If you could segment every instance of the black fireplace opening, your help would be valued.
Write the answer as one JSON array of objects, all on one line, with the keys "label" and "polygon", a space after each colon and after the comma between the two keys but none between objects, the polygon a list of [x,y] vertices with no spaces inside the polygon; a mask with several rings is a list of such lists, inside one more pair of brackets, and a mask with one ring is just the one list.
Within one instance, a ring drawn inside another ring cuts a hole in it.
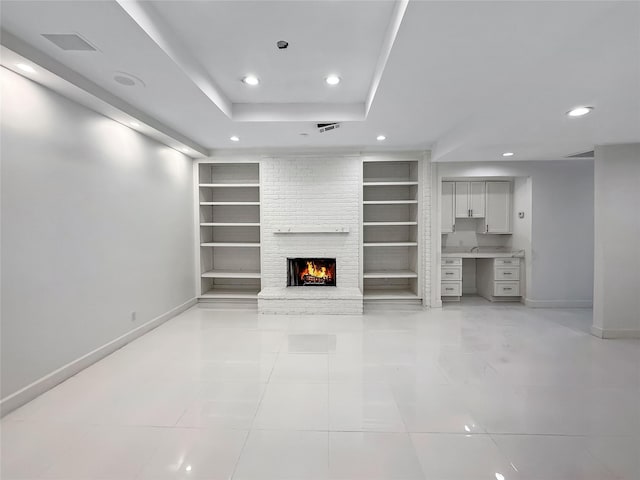
[{"label": "black fireplace opening", "polygon": [[287,286],[336,286],[336,258],[287,258]]}]

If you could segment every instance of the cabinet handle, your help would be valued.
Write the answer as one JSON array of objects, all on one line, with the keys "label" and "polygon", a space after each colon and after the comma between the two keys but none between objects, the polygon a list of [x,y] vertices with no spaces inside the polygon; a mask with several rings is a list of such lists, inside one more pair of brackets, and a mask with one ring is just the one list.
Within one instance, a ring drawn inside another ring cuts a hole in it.
[{"label": "cabinet handle", "polygon": [[504,275],[512,275],[512,272],[503,272]]},{"label": "cabinet handle", "polygon": [[451,288],[445,288],[446,291],[452,291],[455,289]]},{"label": "cabinet handle", "polygon": [[486,229],[485,233],[488,233],[488,227],[489,227],[487,223],[486,225]]},{"label": "cabinet handle", "polygon": [[455,225],[456,224],[452,225],[452,231],[455,232]]},{"label": "cabinet handle", "polygon": [[446,272],[445,275],[452,275],[455,273],[451,272]]},{"label": "cabinet handle", "polygon": [[471,211],[469,208],[468,212],[468,216],[471,217]]},{"label": "cabinet handle", "polygon": [[513,289],[509,287],[508,287],[506,287],[502,288],[506,291],[509,291]]}]

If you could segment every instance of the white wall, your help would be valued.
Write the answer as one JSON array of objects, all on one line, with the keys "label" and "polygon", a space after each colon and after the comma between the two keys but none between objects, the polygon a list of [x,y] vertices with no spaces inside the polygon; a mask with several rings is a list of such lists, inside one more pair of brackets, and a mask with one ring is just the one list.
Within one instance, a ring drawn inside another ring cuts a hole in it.
[{"label": "white wall", "polygon": [[570,161],[544,162],[446,163],[437,164],[439,182],[444,177],[531,177],[531,251],[526,260],[527,270],[526,303],[532,306],[590,306],[592,302],[593,270],[593,162],[588,160],[574,160]]},{"label": "white wall", "polygon": [[[194,295],[192,177],[191,160],[179,153],[155,142],[126,127],[82,107],[6,69],[0,69],[2,85],[1,145],[2,287],[1,325],[2,369],[1,395],[3,399],[70,362],[190,300]],[[130,320],[134,310],[138,319]]]},{"label": "white wall", "polygon": [[595,249],[594,320],[593,331],[596,335],[607,338],[626,337],[640,337],[640,144],[596,146],[595,171]]}]

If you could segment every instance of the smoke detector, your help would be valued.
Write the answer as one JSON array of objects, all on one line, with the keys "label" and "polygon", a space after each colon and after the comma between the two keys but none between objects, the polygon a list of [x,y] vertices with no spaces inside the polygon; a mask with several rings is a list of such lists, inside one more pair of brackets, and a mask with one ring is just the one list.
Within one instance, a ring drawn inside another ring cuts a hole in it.
[{"label": "smoke detector", "polygon": [[340,123],[319,123],[316,125],[319,132],[320,133],[322,133],[340,128]]}]

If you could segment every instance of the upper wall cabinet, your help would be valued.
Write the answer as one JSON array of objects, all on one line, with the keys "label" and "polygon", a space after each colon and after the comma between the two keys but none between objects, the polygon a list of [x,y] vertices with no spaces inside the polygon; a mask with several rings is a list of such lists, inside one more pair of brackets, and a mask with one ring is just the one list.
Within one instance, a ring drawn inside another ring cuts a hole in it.
[{"label": "upper wall cabinet", "polygon": [[455,229],[455,182],[442,182],[441,221],[441,233],[453,233]]},{"label": "upper wall cabinet", "polygon": [[470,182],[455,182],[455,218],[481,218],[485,217],[485,181],[472,181]]},{"label": "upper wall cabinet", "polygon": [[507,234],[512,233],[511,226],[511,203],[512,191],[511,182],[505,181],[486,181],[486,213],[485,217],[484,228],[480,233]]}]

